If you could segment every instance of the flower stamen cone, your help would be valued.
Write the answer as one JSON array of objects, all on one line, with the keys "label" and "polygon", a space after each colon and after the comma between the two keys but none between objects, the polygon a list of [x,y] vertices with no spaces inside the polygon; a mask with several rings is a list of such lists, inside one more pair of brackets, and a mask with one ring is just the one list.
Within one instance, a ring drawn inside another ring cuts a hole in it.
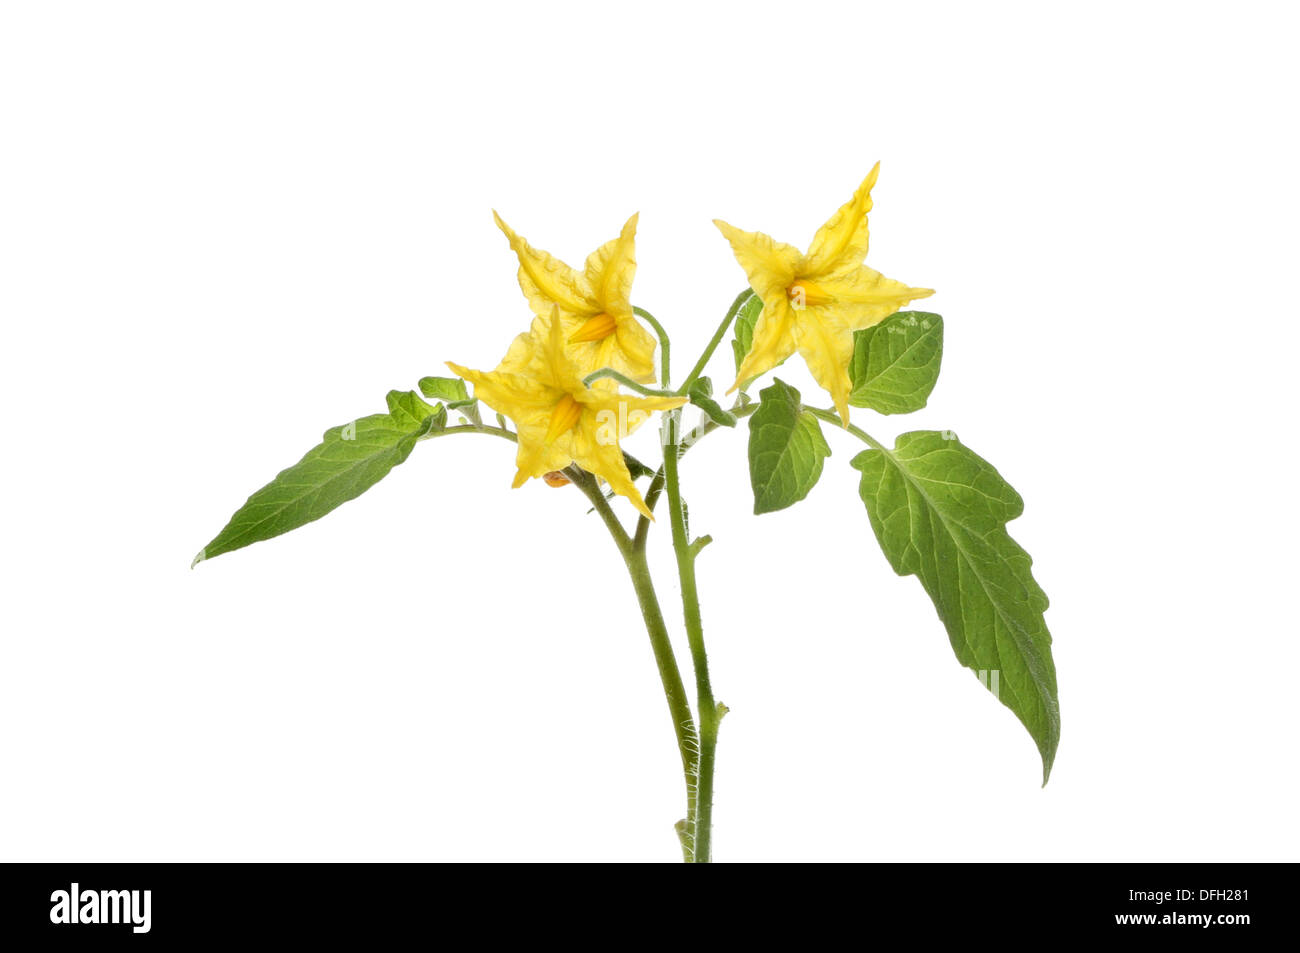
[{"label": "flower stamen cone", "polygon": [[582,413],[582,407],[571,394],[565,393],[553,409],[545,440],[549,443],[553,442],[559,437],[569,432],[577,423]]},{"label": "flower stamen cone", "polygon": [[608,337],[617,330],[617,321],[610,315],[603,312],[593,317],[587,319],[577,332],[569,338],[570,343],[580,343],[600,341]]}]

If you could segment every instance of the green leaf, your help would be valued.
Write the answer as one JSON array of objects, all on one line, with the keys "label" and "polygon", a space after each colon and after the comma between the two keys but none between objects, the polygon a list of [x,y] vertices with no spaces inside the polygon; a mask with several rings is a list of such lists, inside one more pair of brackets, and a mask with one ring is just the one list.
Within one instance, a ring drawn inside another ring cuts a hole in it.
[{"label": "green leaf", "polygon": [[446,404],[447,410],[454,410],[461,414],[467,420],[477,425],[481,425],[482,421],[477,398],[472,397],[467,399],[450,401]]},{"label": "green leaf", "polygon": [[802,408],[799,391],[778,379],[760,392],[760,405],[750,418],[749,459],[755,514],[777,511],[802,500],[817,482],[822,472],[824,459],[832,454],[816,418]]},{"label": "green leaf", "polygon": [[417,384],[424,396],[444,401],[459,401],[468,399],[469,395],[464,381],[459,378],[435,377],[424,377]]},{"label": "green leaf", "polygon": [[388,393],[386,399],[390,414],[399,426],[417,427],[431,416],[440,416],[439,428],[445,423],[446,409],[440,405],[430,405],[423,400],[413,391],[394,391]]},{"label": "green leaf", "polygon": [[408,457],[417,440],[446,423],[446,409],[440,405],[430,406],[412,392],[393,391],[388,394],[389,413],[372,415],[326,431],[321,443],[308,452],[299,462],[279,473],[271,482],[253,494],[212,541],[196,557],[193,564],[285,533],[315,520],[367,490]]},{"label": "green leaf", "polygon": [[877,538],[892,567],[900,575],[916,574],[935,605],[960,663],[976,671],[985,686],[1023,722],[1040,750],[1046,784],[1059,740],[1060,723],[1055,670],[1050,650],[1051,638],[1043,618],[1049,600],[1031,575],[1031,558],[1006,532],[1005,525],[1023,512],[1021,496],[988,463],[960,443],[952,432],[916,431],[899,436],[894,451],[866,450],[850,462],[863,473],[859,489]]},{"label": "green leaf", "polygon": [[700,377],[692,385],[688,393],[689,400],[704,412],[708,417],[721,426],[732,427],[736,426],[738,420],[734,415],[722,408],[720,404],[712,398],[712,383],[709,377]]},{"label": "green leaf", "polygon": [[908,311],[896,313],[877,325],[854,333],[855,350],[849,369],[853,385],[849,399],[851,405],[869,408],[884,414],[910,413],[923,408],[938,379],[942,354],[943,324],[941,316],[933,313]]},{"label": "green leaf", "polygon": [[753,334],[756,322],[763,309],[763,302],[758,295],[751,293],[736,315],[733,324],[734,337],[731,341],[737,373],[752,346]]}]

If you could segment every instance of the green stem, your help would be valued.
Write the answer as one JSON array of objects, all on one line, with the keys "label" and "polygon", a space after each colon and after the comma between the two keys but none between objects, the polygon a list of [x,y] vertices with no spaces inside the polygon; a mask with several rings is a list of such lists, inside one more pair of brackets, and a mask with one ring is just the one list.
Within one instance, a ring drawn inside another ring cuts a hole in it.
[{"label": "green stem", "polygon": [[698,360],[690,373],[676,393],[686,395],[690,388],[702,373],[709,360],[736,316],[745,303],[754,293],[751,289],[747,288],[736,297],[707,347]]},{"label": "green stem", "polygon": [[[701,439],[723,426],[710,419],[706,419],[682,437],[679,453],[679,457],[683,455]],[[653,511],[663,490],[665,473],[662,466],[654,475],[644,496],[647,507]],[[638,522],[634,537],[634,545],[644,547],[651,521],[643,515]],[[728,411],[739,420],[756,412],[759,405],[755,402],[744,405],[733,405]]]},{"label": "green stem", "polygon": [[613,379],[625,386],[637,392],[647,396],[672,397],[680,396],[674,392],[650,388],[633,380],[626,375],[612,368],[603,368],[588,375],[583,380],[583,384],[588,387],[593,383],[602,379]]},{"label": "green stem", "polygon": [[696,781],[695,812],[687,821],[687,835],[693,847],[693,861],[697,863],[711,862],[712,808],[715,757],[719,724],[724,710],[715,701],[710,680],[695,570],[695,559],[707,538],[694,545],[688,538],[679,477],[680,409],[665,414],[665,427],[668,431],[663,463],[664,483],[668,499],[672,540],[678,568],[686,629],[695,674],[699,720],[699,753]]},{"label": "green stem", "polygon": [[513,442],[517,442],[516,434],[504,427],[495,427],[479,423],[451,426],[432,431],[418,439],[425,440],[458,433],[474,433],[498,436]]},{"label": "green stem", "polygon": [[[719,724],[728,709],[714,700],[708,667],[694,562],[709,537],[690,542],[686,534],[685,511],[681,498],[678,461],[691,446],[721,426],[708,418],[685,435],[680,435],[680,410],[665,415],[665,426],[669,427],[663,466],[656,472],[644,497],[648,508],[653,509],[664,489],[668,490],[671,528],[683,598],[683,607],[696,681],[699,728],[697,733],[682,683],[650,577],[646,553],[650,520],[641,515],[629,545],[625,546],[626,530],[613,514],[600,490],[590,478],[575,480],[610,527],[631,574],[659,666],[665,690],[674,719],[688,792],[686,821],[677,827],[687,862],[707,862],[711,860],[713,790]],[[757,403],[730,407],[730,413],[741,419],[755,412]]]},{"label": "green stem", "polygon": [[[575,465],[564,471],[588,498],[610,531],[629,572],[650,640],[674,727],[687,791],[687,825],[696,813],[696,758],[699,742],[686,691],[672,647],[668,631],[654,587],[644,546],[637,547],[612,510],[594,478]],[[695,858],[689,837],[682,837],[684,859],[690,862]]]},{"label": "green stem", "polygon": [[867,433],[851,423],[845,425],[836,411],[832,409],[828,409],[805,407],[804,409],[815,417],[834,424],[862,441],[874,449],[890,453],[888,449]]},{"label": "green stem", "polygon": [[662,324],[647,310],[637,307],[633,307],[633,313],[648,322],[654,329],[659,339],[661,359],[661,376],[660,385],[666,389],[670,384],[670,338]]},{"label": "green stem", "polygon": [[[681,416],[679,409],[665,417],[672,434],[665,450],[665,462],[655,476],[646,501],[650,507],[666,486],[669,498],[673,541],[681,580],[689,643],[695,671],[700,723],[698,731],[649,568],[646,543],[649,521],[642,515],[635,536],[630,535],[610,506],[595,477],[574,464],[563,473],[585,494],[606,526],[628,570],[648,634],[673,723],[687,794],[686,818],[676,826],[686,862],[708,862],[711,858],[711,819],[713,780],[718,724],[727,709],[715,703],[709,679],[694,569],[694,559],[709,539],[705,537],[692,544],[686,537],[685,516],[680,493],[677,464],[679,457],[692,443],[718,426],[707,420],[692,432],[692,441],[683,443],[677,436]],[[455,433],[485,433],[516,441],[516,435],[506,429],[479,424],[465,424],[433,432],[429,437]],[[752,409],[740,408],[742,417]]]}]

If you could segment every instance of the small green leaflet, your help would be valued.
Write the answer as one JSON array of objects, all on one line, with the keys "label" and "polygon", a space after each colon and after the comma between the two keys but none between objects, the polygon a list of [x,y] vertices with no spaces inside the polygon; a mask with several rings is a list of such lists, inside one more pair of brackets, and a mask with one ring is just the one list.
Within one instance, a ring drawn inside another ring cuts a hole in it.
[{"label": "small green leaflet", "polygon": [[430,405],[413,391],[394,391],[389,392],[386,398],[390,415],[397,426],[412,429],[418,427],[432,415],[435,420],[435,429],[445,425],[447,410],[441,405]]},{"label": "small green leaflet", "polygon": [[634,480],[643,477],[652,477],[656,475],[656,471],[632,455],[624,451],[623,456],[630,475]]},{"label": "small green leaflet", "polygon": [[447,409],[456,411],[475,424],[481,424],[481,416],[477,404],[477,399],[470,396],[464,381],[458,378],[436,377],[424,377],[417,384],[424,396],[445,401]]},{"label": "small green leaflet", "polygon": [[824,459],[831,454],[817,419],[802,408],[799,391],[778,379],[760,392],[760,405],[750,418],[749,456],[751,483],[754,494],[754,513],[760,514],[783,509],[803,499],[817,482],[822,472]]},{"label": "small green leaflet", "polygon": [[466,421],[480,426],[482,421],[477,398],[470,398],[466,400],[451,401],[445,405],[448,410],[453,410],[463,416]]},{"label": "small green leaflet", "polygon": [[882,550],[898,575],[916,574],[935,605],[960,663],[976,671],[986,687],[1023,722],[1040,750],[1046,784],[1059,740],[1060,723],[1055,670],[1050,650],[1051,638],[1043,617],[1049,601],[1031,575],[1031,557],[1006,533],[1005,524],[1023,513],[1022,499],[991,465],[961,444],[951,432],[918,431],[900,435],[893,451],[863,450],[850,463],[862,472],[860,493]]},{"label": "small green leaflet", "polygon": [[731,341],[737,373],[752,346],[753,334],[756,323],[763,308],[763,302],[758,295],[752,293],[738,311],[733,323],[734,337]]},{"label": "small green leaflet", "polygon": [[942,354],[943,324],[941,315],[925,312],[906,311],[896,313],[879,324],[854,333],[854,353],[849,368],[853,385],[848,402],[855,406],[869,408],[884,414],[910,413],[923,408],[938,378]]},{"label": "small green leaflet", "polygon": [[418,383],[418,387],[425,397],[450,402],[467,400],[469,395],[464,381],[459,378],[437,377],[424,377]]},{"label": "small green leaflet", "polygon": [[711,379],[706,376],[697,379],[689,389],[688,396],[691,402],[698,407],[715,423],[721,426],[734,427],[737,423],[737,418],[728,411],[724,410],[712,396],[713,388]]},{"label": "small green leaflet", "polygon": [[430,405],[413,391],[392,391],[387,395],[388,413],[368,416],[325,432],[322,441],[297,463],[281,472],[268,484],[254,493],[195,559],[193,564],[279,535],[313,521],[370,488],[406,459],[419,438],[446,425],[446,409],[441,405]]}]

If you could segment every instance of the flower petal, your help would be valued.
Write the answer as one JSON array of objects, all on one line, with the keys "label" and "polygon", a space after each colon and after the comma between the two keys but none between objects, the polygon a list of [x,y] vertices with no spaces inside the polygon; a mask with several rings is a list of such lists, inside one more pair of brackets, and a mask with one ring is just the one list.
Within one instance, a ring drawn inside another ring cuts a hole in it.
[{"label": "flower petal", "polygon": [[617,440],[632,433],[656,411],[670,410],[685,405],[690,399],[686,397],[662,396],[644,396],[622,393],[616,390],[597,389],[602,382],[598,382],[597,387],[574,397],[593,413],[611,412],[613,418],[602,418],[601,422],[609,420],[618,424],[617,429],[609,434],[611,438]]},{"label": "flower petal", "polygon": [[573,434],[572,446],[573,462],[604,480],[614,492],[629,499],[638,511],[653,521],[653,516],[631,476],[618,441],[609,439],[606,435],[609,425],[603,416],[587,411]]},{"label": "flower petal", "polygon": [[864,265],[854,264],[844,266],[819,278],[820,286],[830,300],[815,310],[821,313],[822,320],[835,326],[858,330],[875,325],[910,302],[928,297],[934,293],[932,289],[911,287],[901,282],[891,279]]},{"label": "flower petal", "polygon": [[546,439],[554,407],[563,394],[530,375],[505,371],[481,372],[447,361],[447,366],[460,376],[474,384],[474,396],[492,408],[515,422],[517,433],[516,473],[511,487],[518,488],[531,477],[543,476],[549,472],[562,469],[572,463],[563,441],[551,442]]},{"label": "flower petal", "polygon": [[766,302],[784,297],[803,261],[803,254],[792,246],[776,241],[764,233],[743,231],[715,218],[714,223],[731,244],[735,257],[745,271],[752,289]]},{"label": "flower petal", "polygon": [[508,226],[495,210],[493,214],[498,226],[506,236],[520,263],[518,278],[521,289],[538,316],[549,314],[553,305],[575,312],[588,311],[593,304],[584,286],[585,280],[564,262],[544,251],[535,248]]},{"label": "flower petal", "polygon": [[637,320],[633,315],[618,321],[618,327],[611,339],[615,341],[621,365],[609,364],[640,383],[653,383],[657,378],[654,361],[657,341]]},{"label": "flower petal", "polygon": [[779,297],[764,300],[764,307],[755,324],[751,348],[740,367],[735,382],[726,393],[731,393],[747,382],[770,370],[794,353],[797,345],[792,333],[795,314],[782,290]]},{"label": "flower petal", "polygon": [[617,319],[624,316],[631,317],[630,293],[636,269],[635,252],[635,232],[639,215],[634,213],[627,221],[618,237],[601,246],[587,258],[584,269],[584,276],[598,310]]},{"label": "flower petal", "polygon": [[[615,318],[615,330],[601,340],[569,343],[569,354],[580,380],[595,371],[605,368],[612,368],[641,383],[653,383],[656,379],[654,360],[656,341],[640,324],[630,310],[625,317]],[[577,326],[580,322],[562,314],[561,319],[567,328]]]},{"label": "flower petal", "polygon": [[868,216],[873,204],[870,193],[877,179],[880,166],[877,162],[854,194],[816,233],[809,247],[807,258],[807,274],[812,277],[847,264],[860,264],[867,254],[869,241]]},{"label": "flower petal", "polygon": [[832,327],[823,322],[817,314],[818,309],[809,309],[799,314],[793,332],[800,353],[817,383],[830,394],[845,426],[849,423],[849,407],[848,398],[852,385],[847,369],[855,350],[852,330]]},{"label": "flower petal", "polygon": [[540,318],[535,318],[529,330],[518,334],[512,341],[505,355],[494,370],[499,372],[514,373],[532,376],[539,350],[537,324]]},{"label": "flower petal", "polygon": [[548,473],[563,469],[573,462],[572,457],[565,451],[560,443],[547,443],[543,436],[535,432],[526,434],[525,429],[521,427],[518,436],[518,449],[516,457],[517,472],[512,482],[512,488],[518,488],[530,478],[543,477]]},{"label": "flower petal", "polygon": [[494,410],[515,421],[517,427],[540,426],[544,432],[548,424],[551,411],[562,393],[529,375],[499,371],[485,372],[467,368],[448,361],[447,366],[460,377],[474,384],[474,396]]},{"label": "flower petal", "polygon": [[[548,320],[535,322],[539,333],[539,352],[544,370],[539,376],[541,380],[562,391],[568,393],[582,388],[581,377],[566,351],[566,339],[568,332],[561,319],[558,306],[552,306]],[[546,336],[540,337],[543,330]]]}]

